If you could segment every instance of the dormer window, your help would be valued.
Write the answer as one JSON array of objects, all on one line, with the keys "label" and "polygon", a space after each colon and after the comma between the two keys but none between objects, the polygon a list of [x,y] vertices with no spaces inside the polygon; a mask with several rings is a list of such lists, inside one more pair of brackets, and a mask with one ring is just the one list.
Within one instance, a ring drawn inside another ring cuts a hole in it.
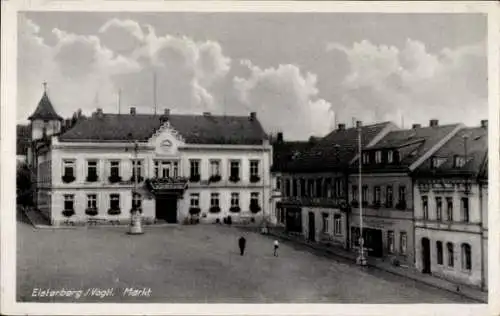
[{"label": "dormer window", "polygon": [[391,151],[388,151],[387,154],[387,162],[389,163],[393,163],[394,161],[394,153],[391,149]]},{"label": "dormer window", "polygon": [[375,163],[379,164],[382,163],[382,152],[380,151],[376,151],[375,154]]},{"label": "dormer window", "polygon": [[465,164],[465,158],[461,156],[456,155],[455,157],[454,155],[454,168],[462,168]]},{"label": "dormer window", "polygon": [[362,156],[362,163],[364,164],[368,164],[369,162],[369,153],[363,153]]}]

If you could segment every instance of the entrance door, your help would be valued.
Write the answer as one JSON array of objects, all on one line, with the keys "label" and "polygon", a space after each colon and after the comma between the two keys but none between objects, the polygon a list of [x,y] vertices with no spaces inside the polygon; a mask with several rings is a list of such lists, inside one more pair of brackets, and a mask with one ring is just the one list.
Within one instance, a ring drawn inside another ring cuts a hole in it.
[{"label": "entrance door", "polygon": [[422,272],[430,274],[431,272],[431,266],[430,247],[430,242],[428,238],[422,238],[422,267],[423,267]]},{"label": "entrance door", "polygon": [[368,228],[364,228],[363,231],[364,244],[365,246],[368,250],[368,254],[369,256],[378,257],[382,257],[383,253],[383,249],[382,232],[381,230]]},{"label": "entrance door", "polygon": [[160,220],[164,220],[168,223],[177,223],[177,196],[173,195],[168,195],[164,196],[158,196],[156,199],[156,218]]},{"label": "entrance door", "polygon": [[315,216],[313,212],[309,212],[308,215],[308,224],[309,228],[308,239],[311,241],[315,241]]}]

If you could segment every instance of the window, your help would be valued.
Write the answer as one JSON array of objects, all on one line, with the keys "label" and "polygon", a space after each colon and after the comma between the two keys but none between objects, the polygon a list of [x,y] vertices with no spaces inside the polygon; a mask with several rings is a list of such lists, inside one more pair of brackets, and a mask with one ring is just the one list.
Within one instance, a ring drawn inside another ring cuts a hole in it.
[{"label": "window", "polygon": [[357,201],[358,199],[358,186],[356,185],[352,185],[352,201]]},{"label": "window", "polygon": [[405,202],[406,200],[406,187],[404,186],[399,186],[399,194],[398,198],[399,202]]},{"label": "window", "polygon": [[447,204],[447,220],[450,222],[454,221],[453,220],[453,199],[452,197],[448,197],[446,198]]},{"label": "window", "polygon": [[319,178],[320,179],[316,179],[316,195],[314,196],[321,198],[322,196],[322,189],[323,179]]},{"label": "window", "polygon": [[87,208],[92,209],[97,209],[97,195],[95,194],[88,194],[87,197]]},{"label": "window", "polygon": [[231,193],[231,207],[239,207],[239,193]]},{"label": "window", "polygon": [[463,197],[462,199],[461,197],[461,205],[462,221],[465,222],[469,222],[469,200],[467,197]]},{"label": "window", "polygon": [[190,194],[190,207],[193,208],[199,208],[199,197],[200,197],[199,193],[194,193]]},{"label": "window", "polygon": [[66,194],[65,196],[64,194],[64,210],[74,210],[74,195],[70,194]]},{"label": "window", "polygon": [[210,163],[210,175],[213,177],[220,176],[220,160],[211,160]]},{"label": "window", "polygon": [[96,160],[91,160],[87,161],[87,177],[86,181],[90,182],[94,182],[97,181],[98,177],[98,173],[97,166],[98,164]]},{"label": "window", "polygon": [[211,207],[219,207],[219,193],[211,193],[211,197],[210,202]]},{"label": "window", "polygon": [[63,176],[66,177],[74,177],[75,175],[75,171],[74,173],[75,167],[75,161],[73,160],[64,160],[63,163]]},{"label": "window", "polygon": [[250,176],[253,177],[258,177],[259,175],[259,161],[257,160],[251,160],[250,163]]},{"label": "window", "polygon": [[239,172],[240,166],[240,162],[236,160],[234,160],[230,162],[230,177],[234,179],[239,179],[240,175]]},{"label": "window", "polygon": [[199,178],[200,176],[200,161],[198,160],[190,160],[190,178]]},{"label": "window", "polygon": [[328,220],[329,214],[327,213],[322,213],[322,223],[323,233],[328,233]]},{"label": "window", "polygon": [[306,195],[306,180],[302,178],[302,179],[298,180],[300,181],[300,195],[301,197],[305,197]]},{"label": "window", "polygon": [[115,210],[121,209],[120,208],[120,195],[118,194],[111,194],[110,197],[110,209]]},{"label": "window", "polygon": [[382,152],[380,151],[376,151],[375,154],[375,163],[380,164],[378,163],[382,163]]},{"label": "window", "polygon": [[252,192],[250,198],[250,204],[253,205],[259,205],[259,193],[257,192]]},{"label": "window", "polygon": [[362,188],[362,202],[363,204],[367,204],[368,202],[368,186],[364,185]]},{"label": "window", "polygon": [[388,151],[387,154],[387,162],[389,163],[393,163],[394,159],[393,155],[393,151]]},{"label": "window", "polygon": [[279,192],[281,189],[281,178],[279,177],[277,177],[276,182],[276,188]]},{"label": "window", "polygon": [[307,180],[308,186],[308,195],[309,197],[313,197],[314,195],[314,181],[313,179],[309,179]]},{"label": "window", "polygon": [[120,162],[118,161],[111,161],[110,164],[110,176],[115,178],[120,176]]},{"label": "window", "polygon": [[297,197],[298,195],[298,181],[297,179],[293,179],[292,182],[292,195],[293,197]]},{"label": "window", "polygon": [[142,176],[142,161],[140,160],[132,160],[132,179],[135,179],[137,174],[137,178],[140,180]]},{"label": "window", "polygon": [[441,241],[437,241],[436,244],[437,259],[437,263],[438,265],[442,265],[443,263],[443,246]]},{"label": "window", "polygon": [[164,178],[177,177],[178,175],[178,162],[176,161],[155,161],[154,164],[154,169],[155,177],[158,178]]},{"label": "window", "polygon": [[374,204],[380,204],[381,192],[380,192],[381,190],[379,186],[375,186],[374,189]]},{"label": "window", "polygon": [[392,254],[393,252],[394,254],[394,231],[388,231],[387,234],[387,240],[388,252]]},{"label": "window", "polygon": [[339,214],[335,214],[334,217],[334,234],[338,236],[338,235],[342,235],[342,224],[341,215]]},{"label": "window", "polygon": [[275,208],[277,209],[277,217],[278,223],[283,224],[285,223],[285,209],[281,208],[277,208],[279,207]]},{"label": "window", "polygon": [[135,209],[140,209],[142,206],[142,196],[140,194],[136,193],[133,194],[132,203],[132,208]]},{"label": "window", "polygon": [[441,221],[442,219],[442,199],[441,197],[437,197],[435,198],[436,202],[436,217],[437,221]]},{"label": "window", "polygon": [[454,158],[454,168],[462,168],[465,164],[465,158],[461,156],[455,155]]},{"label": "window", "polygon": [[428,219],[428,197],[426,196],[422,196],[422,203],[423,219],[426,220]]},{"label": "window", "polygon": [[449,267],[453,267],[454,265],[454,245],[451,243],[447,243],[448,261],[448,265]]},{"label": "window", "polygon": [[387,186],[386,189],[386,207],[388,208],[392,208],[393,204],[393,187],[391,186]]},{"label": "window", "polygon": [[472,264],[471,259],[471,249],[470,245],[465,243],[461,245],[462,263],[462,270],[470,271],[471,269]]},{"label": "window", "polygon": [[366,153],[366,152],[362,154],[362,164],[369,164],[370,160],[369,157],[369,153]]},{"label": "window", "polygon": [[404,255],[406,254],[407,250],[407,233],[405,232],[400,232],[400,253]]},{"label": "window", "polygon": [[438,168],[447,160],[446,158],[436,157],[432,157],[431,162],[431,168],[434,169]]},{"label": "window", "polygon": [[285,182],[285,186],[284,195],[288,197],[290,196],[290,181],[291,183],[290,179],[286,179]]}]

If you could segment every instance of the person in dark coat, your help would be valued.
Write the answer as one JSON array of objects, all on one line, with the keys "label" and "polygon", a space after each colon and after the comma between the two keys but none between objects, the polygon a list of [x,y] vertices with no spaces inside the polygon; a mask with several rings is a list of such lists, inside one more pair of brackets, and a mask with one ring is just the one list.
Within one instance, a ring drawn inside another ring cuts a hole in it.
[{"label": "person in dark coat", "polygon": [[244,254],[246,243],[246,239],[242,236],[241,236],[238,241],[240,251],[240,255],[243,256]]}]

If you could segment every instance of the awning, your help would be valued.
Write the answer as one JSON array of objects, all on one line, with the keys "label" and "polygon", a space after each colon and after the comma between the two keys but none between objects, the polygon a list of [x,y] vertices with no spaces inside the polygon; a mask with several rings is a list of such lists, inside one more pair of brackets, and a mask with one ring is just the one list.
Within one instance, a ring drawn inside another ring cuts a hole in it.
[{"label": "awning", "polygon": [[178,195],[182,195],[188,186],[188,178],[182,178],[178,177],[176,178],[160,178],[150,179],[146,180],[146,186],[151,193],[155,195],[174,194]]}]

